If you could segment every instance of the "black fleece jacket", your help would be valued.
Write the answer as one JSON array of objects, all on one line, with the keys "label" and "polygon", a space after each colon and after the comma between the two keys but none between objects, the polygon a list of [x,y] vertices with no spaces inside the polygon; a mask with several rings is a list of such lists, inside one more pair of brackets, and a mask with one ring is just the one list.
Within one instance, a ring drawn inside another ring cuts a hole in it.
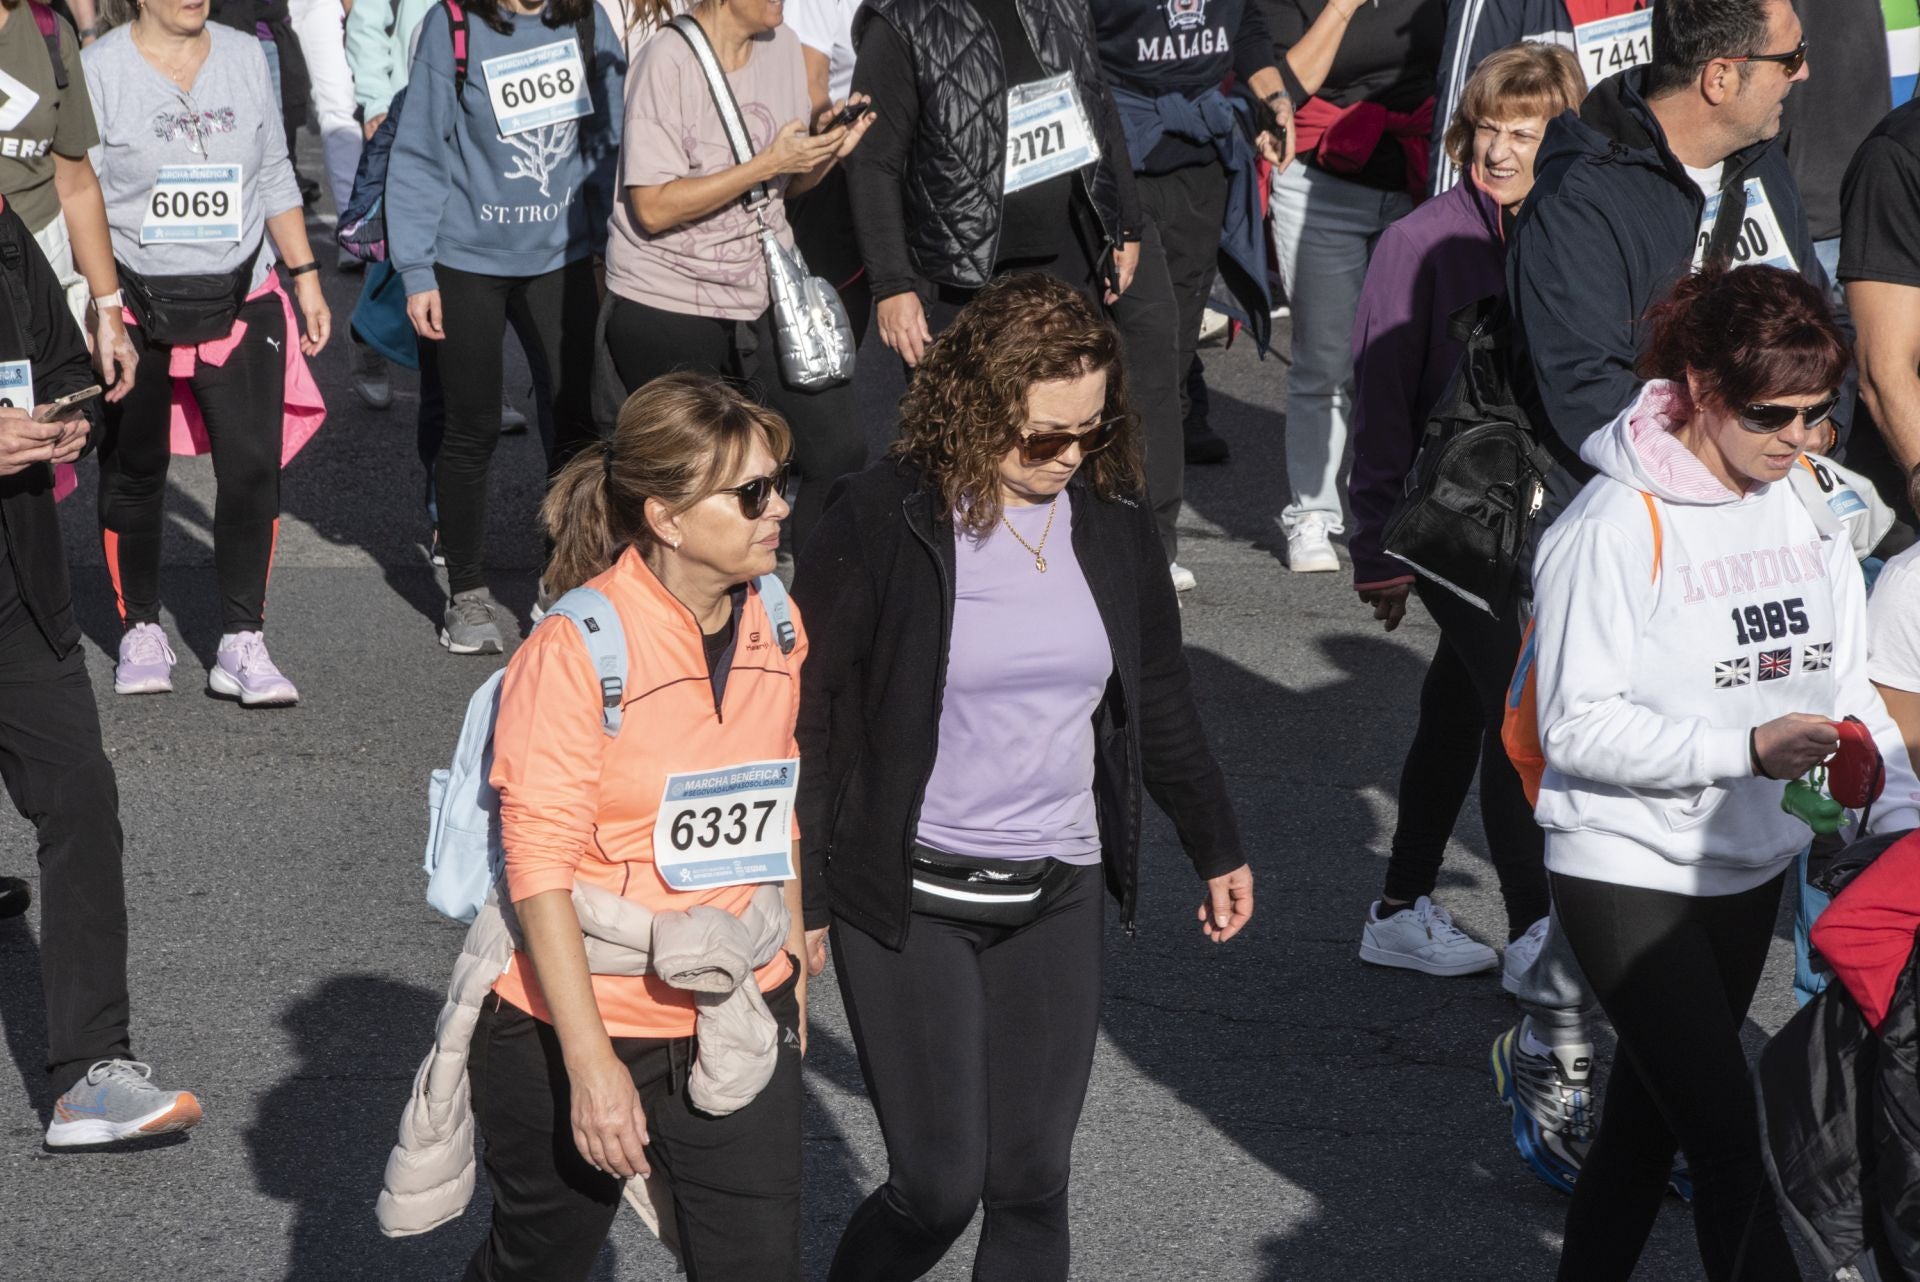
[{"label": "black fleece jacket", "polygon": [[[1645,340],[1643,316],[1691,268],[1706,200],[1674,153],[1640,91],[1644,68],[1633,68],[1605,80],[1588,95],[1578,116],[1568,111],[1550,123],[1536,161],[1536,182],[1519,216],[1507,260],[1510,305],[1538,388],[1546,444],[1579,480],[1592,474],[1576,457],[1580,445],[1630,404],[1641,382],[1633,370]],[[1737,190],[1743,209],[1745,180],[1760,179],[1798,270],[1824,292],[1829,282],[1814,253],[1801,201],[1780,149],[1769,140],[1736,152],[1722,166],[1721,191]],[[1850,393],[1833,416],[1843,441],[1850,421]]]},{"label": "black fleece jacket", "polygon": [[[884,459],[839,483],[797,563],[793,592],[807,619],[809,644],[797,734],[803,761],[798,801],[808,929],[824,927],[836,916],[894,949],[904,945],[910,921],[909,856],[936,753],[954,603],[956,535],[952,522],[936,519],[933,496],[915,469]],[[1150,512],[1134,498],[1100,498],[1077,477],[1070,539],[1106,629],[1115,669],[1096,713],[1094,790],[1107,884],[1131,931],[1137,898],[1142,786],[1172,819],[1189,858],[1202,879],[1222,875],[1246,862],[1223,774],[1210,749],[1193,700],[1177,605]]]},{"label": "black fleece jacket", "polygon": [[[30,362],[36,400],[43,404],[88,387],[96,381],[86,343],[68,308],[63,289],[31,233],[11,207],[0,206],[0,269],[8,278],[0,292],[0,362],[23,360]],[[70,584],[53,496],[53,467],[37,462],[0,479],[0,537],[7,562],[0,572],[13,578],[11,589],[0,583],[0,596],[16,597],[54,653],[63,659],[81,639],[72,608]],[[93,441],[98,439],[101,401],[97,397],[85,404]]]}]

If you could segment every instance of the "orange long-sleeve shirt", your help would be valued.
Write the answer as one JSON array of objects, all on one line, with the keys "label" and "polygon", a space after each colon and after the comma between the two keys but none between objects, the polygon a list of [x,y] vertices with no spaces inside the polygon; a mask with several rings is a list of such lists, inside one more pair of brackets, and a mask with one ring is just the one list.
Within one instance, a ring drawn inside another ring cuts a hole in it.
[{"label": "orange long-sleeve shirt", "polygon": [[[629,549],[611,569],[589,582],[618,608],[630,652],[621,733],[610,740],[602,730],[600,682],[576,627],[562,620],[537,627],[507,667],[495,729],[491,781],[499,793],[508,890],[514,903],[546,891],[588,884],[641,903],[655,912],[709,905],[740,915],[755,892],[752,884],[681,893],[666,886],[653,859],[653,832],[668,775],[799,755],[794,736],[806,639],[795,609],[796,645],[783,654],[758,593],[749,589],[741,611],[722,703],[717,708],[699,626],[690,611],[671,595],[636,553]],[[695,1021],[694,999],[654,978],[594,975],[591,983],[609,1036],[658,1038],[691,1036]],[[542,1019],[551,1019],[528,956],[518,952],[494,987],[503,999]],[[755,974],[763,992],[785,982],[792,965],[782,952]]]}]

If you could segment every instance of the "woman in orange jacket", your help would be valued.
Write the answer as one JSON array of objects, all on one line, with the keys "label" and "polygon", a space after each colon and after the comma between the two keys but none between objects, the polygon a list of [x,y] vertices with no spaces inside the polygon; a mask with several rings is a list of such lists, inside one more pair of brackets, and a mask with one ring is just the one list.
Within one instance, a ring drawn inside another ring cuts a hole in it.
[{"label": "woman in orange jacket", "polygon": [[[507,888],[525,940],[485,1003],[474,1033],[468,1069],[494,1200],[492,1227],[465,1274],[469,1281],[584,1279],[601,1247],[627,1179],[660,1171],[671,1185],[681,1253],[690,1278],[798,1279],[802,1036],[805,996],[792,798],[799,767],[794,735],[805,641],[797,623],[787,647],[753,580],[773,571],[791,436],[783,420],[715,379],[680,373],[646,384],[625,403],[614,437],[579,454],[558,476],[542,513],[555,546],[545,582],[557,595],[585,583],[616,606],[629,649],[621,732],[609,738],[602,725],[603,682],[571,621],[537,628],[508,665],[496,724],[491,781],[500,794]],[[665,913],[706,906],[742,918],[765,884],[783,877],[792,926],[752,973],[780,1030],[772,1080],[745,1107],[718,1117],[688,1104],[687,1075],[696,1055],[694,997],[650,975],[592,975],[571,892],[588,885]],[[765,783],[720,797],[720,790],[747,778]]]}]

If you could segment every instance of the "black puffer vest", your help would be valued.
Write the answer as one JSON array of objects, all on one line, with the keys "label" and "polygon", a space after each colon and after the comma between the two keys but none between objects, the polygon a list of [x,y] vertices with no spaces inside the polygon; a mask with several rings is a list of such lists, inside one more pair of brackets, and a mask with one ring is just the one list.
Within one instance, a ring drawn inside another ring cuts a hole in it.
[{"label": "black puffer vest", "polygon": [[[907,238],[916,271],[929,281],[970,289],[985,285],[992,275],[1000,235],[1006,139],[1006,77],[1001,49],[992,27],[968,0],[869,0],[854,16],[855,47],[867,22],[879,18],[894,27],[913,54],[919,103],[918,123],[904,180]],[[1039,61],[1048,74],[1072,71],[1096,134],[1108,105],[1086,0],[1018,0],[1018,12]],[[1099,217],[1108,241],[1117,245],[1121,227],[1118,180],[1105,155],[1077,176]]]}]

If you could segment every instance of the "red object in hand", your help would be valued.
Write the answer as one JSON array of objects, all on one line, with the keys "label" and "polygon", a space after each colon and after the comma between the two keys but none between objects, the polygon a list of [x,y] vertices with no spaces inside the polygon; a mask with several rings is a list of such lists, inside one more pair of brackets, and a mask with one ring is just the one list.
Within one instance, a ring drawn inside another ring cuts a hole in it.
[{"label": "red object in hand", "polygon": [[1885,787],[1884,762],[1867,726],[1856,717],[1849,716],[1834,725],[1841,741],[1834,755],[1826,764],[1828,792],[1841,804],[1851,809],[1861,809],[1878,799]]}]

